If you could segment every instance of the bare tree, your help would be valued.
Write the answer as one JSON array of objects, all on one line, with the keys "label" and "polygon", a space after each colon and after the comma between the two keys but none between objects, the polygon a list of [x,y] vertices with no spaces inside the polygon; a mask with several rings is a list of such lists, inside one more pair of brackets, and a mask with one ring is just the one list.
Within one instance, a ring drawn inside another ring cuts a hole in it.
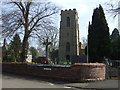
[{"label": "bare tree", "polygon": [[106,10],[111,13],[112,13],[112,14],[115,18],[119,13],[120,15],[120,1],[116,1],[116,4],[114,4],[111,2],[105,4],[108,6],[109,10]]},{"label": "bare tree", "polygon": [[110,9],[116,14],[118,14],[119,13],[120,15],[120,0],[117,5],[117,7],[111,6],[114,8]]},{"label": "bare tree", "polygon": [[[52,25],[47,27],[45,26],[43,30],[40,30],[42,31],[38,33],[39,37],[38,35],[39,39],[38,38],[39,42],[39,48],[45,47],[47,44],[48,42],[49,44],[49,48],[48,46],[49,51],[47,52],[50,52],[58,48],[58,33],[59,35],[58,30],[56,26],[53,25],[55,24]],[[46,41],[47,39],[47,43]],[[46,44],[45,45],[45,43],[46,43]]]},{"label": "bare tree", "polygon": [[87,46],[87,39],[84,37],[82,37],[81,40],[82,40],[82,44],[85,46]]},{"label": "bare tree", "polygon": [[32,2],[32,0],[27,1],[29,2],[10,2],[7,4],[4,5],[8,5],[9,11],[7,10],[3,10],[2,15],[2,20],[3,26],[2,24],[3,29],[2,30],[2,34],[6,37],[11,37],[17,32],[18,32],[23,35],[22,47],[21,60],[24,61],[25,61],[26,56],[27,52],[26,46],[27,44],[28,39],[33,36],[37,35],[38,37],[38,32],[41,32],[45,26],[48,26],[52,23],[48,21],[52,16],[53,15],[57,13],[59,9],[54,4],[50,2],[36,2],[38,3]]}]

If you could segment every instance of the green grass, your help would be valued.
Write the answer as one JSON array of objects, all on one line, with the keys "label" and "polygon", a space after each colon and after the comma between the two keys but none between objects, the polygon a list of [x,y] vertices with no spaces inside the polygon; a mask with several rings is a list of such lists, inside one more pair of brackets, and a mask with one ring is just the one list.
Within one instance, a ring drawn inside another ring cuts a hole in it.
[{"label": "green grass", "polygon": [[70,65],[72,63],[70,62],[63,62],[64,65]]}]

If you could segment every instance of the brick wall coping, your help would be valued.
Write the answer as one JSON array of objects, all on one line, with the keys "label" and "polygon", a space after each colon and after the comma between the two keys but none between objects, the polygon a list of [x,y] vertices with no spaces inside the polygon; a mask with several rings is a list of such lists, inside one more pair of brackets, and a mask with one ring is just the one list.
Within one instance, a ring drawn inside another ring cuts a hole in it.
[{"label": "brick wall coping", "polygon": [[13,63],[9,62],[2,62],[4,65],[4,63],[9,64],[24,64],[34,66],[46,66],[59,67],[65,67],[78,66],[101,66],[106,64],[100,63],[77,63],[70,65],[59,65],[45,64],[33,64],[23,63],[11,62]]},{"label": "brick wall coping", "polygon": [[106,64],[100,63],[76,63],[72,65],[54,65],[42,64],[29,64],[27,65],[36,66],[43,66],[48,67],[46,66],[51,67],[67,67],[80,66],[104,66]]},{"label": "brick wall coping", "polygon": [[92,66],[96,65],[94,66],[99,65],[106,65],[102,63],[76,63],[72,65],[94,65]]},{"label": "brick wall coping", "polygon": [[53,65],[41,64],[29,64],[27,65],[36,66],[45,66],[58,67],[71,67],[71,65]]}]

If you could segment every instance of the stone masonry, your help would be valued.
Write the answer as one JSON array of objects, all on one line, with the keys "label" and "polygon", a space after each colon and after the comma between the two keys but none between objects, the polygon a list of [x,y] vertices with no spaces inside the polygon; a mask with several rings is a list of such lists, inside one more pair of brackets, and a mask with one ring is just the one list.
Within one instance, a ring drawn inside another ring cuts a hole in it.
[{"label": "stone masonry", "polygon": [[59,40],[60,38],[59,43],[59,57],[60,63],[62,63],[67,60],[68,60],[70,61],[72,56],[78,56],[80,51],[79,50],[79,29],[78,18],[78,14],[76,10],[76,9],[71,10],[71,9],[67,10],[64,10],[66,11],[61,10],[61,14],[60,29],[60,35]]}]

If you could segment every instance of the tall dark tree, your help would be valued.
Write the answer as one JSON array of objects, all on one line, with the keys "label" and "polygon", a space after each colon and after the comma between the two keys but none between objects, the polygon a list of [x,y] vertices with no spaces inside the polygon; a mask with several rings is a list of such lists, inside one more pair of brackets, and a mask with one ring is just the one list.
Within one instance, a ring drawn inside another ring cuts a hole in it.
[{"label": "tall dark tree", "polygon": [[119,37],[119,32],[117,28],[115,28],[112,33],[111,36],[111,40],[114,40]]},{"label": "tall dark tree", "polygon": [[12,46],[13,50],[15,53],[15,57],[16,61],[19,61],[20,57],[21,50],[22,46],[20,38],[18,34],[15,34],[14,38],[13,39]]},{"label": "tall dark tree", "polygon": [[15,58],[11,58],[14,59],[14,61],[20,61],[20,57],[21,51],[22,46],[20,38],[18,34],[15,34],[15,35],[9,46],[9,53],[10,51],[9,55],[10,53],[12,57],[13,57]]},{"label": "tall dark tree", "polygon": [[111,59],[116,60],[120,60],[120,36],[118,37],[111,42],[111,57],[110,55]]},{"label": "tall dark tree", "polygon": [[12,44],[12,42],[11,42],[8,47],[7,54],[7,62],[16,62],[15,53],[12,47],[13,47]]},{"label": "tall dark tree", "polygon": [[109,54],[110,50],[110,40],[109,29],[105,16],[103,9],[101,5],[99,5],[99,8],[94,9],[93,15],[92,17],[92,21],[91,25],[89,22],[88,35],[88,48],[89,62],[103,62],[101,61],[105,58],[109,58],[110,52]]},{"label": "tall dark tree", "polygon": [[119,59],[120,61],[120,47],[119,49],[120,43],[120,35],[118,29],[115,28],[112,33],[111,36],[111,53],[110,58],[114,60],[118,60]]},{"label": "tall dark tree", "polygon": [[2,50],[2,60],[3,62],[7,61],[7,51],[8,47],[7,49],[7,43],[5,38],[3,43]]}]

